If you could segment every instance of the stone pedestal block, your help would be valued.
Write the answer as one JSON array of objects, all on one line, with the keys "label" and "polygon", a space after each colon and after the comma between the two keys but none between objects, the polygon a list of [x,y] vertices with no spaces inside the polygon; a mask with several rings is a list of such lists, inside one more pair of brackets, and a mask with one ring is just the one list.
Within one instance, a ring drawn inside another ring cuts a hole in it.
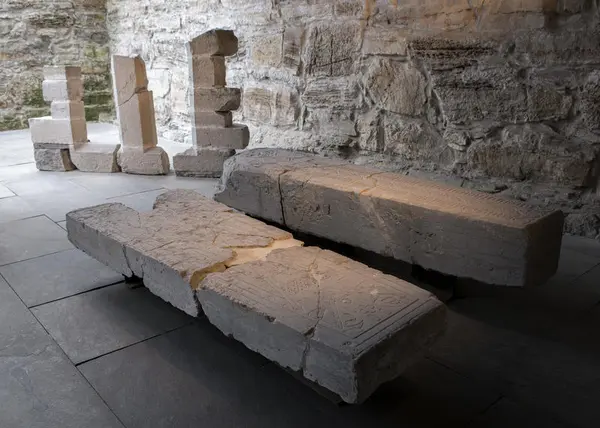
[{"label": "stone pedestal block", "polygon": [[178,154],[173,157],[173,165],[176,175],[180,176],[197,177],[216,178],[220,177],[223,170],[223,162],[235,154],[235,149],[223,148],[203,147],[201,148],[191,148],[182,153]]},{"label": "stone pedestal block", "polygon": [[165,175],[169,173],[170,169],[170,163],[168,155],[161,147],[154,147],[144,151],[139,149],[132,149],[122,146],[117,155],[118,164],[123,172],[127,173],[145,175]]},{"label": "stone pedestal block", "polygon": [[54,119],[51,117],[42,117],[40,118],[33,118],[29,120],[30,130],[33,143],[53,143],[64,144],[83,143],[87,142],[87,128],[85,118],[67,119]]},{"label": "stone pedestal block", "polygon": [[198,110],[203,111],[228,112],[239,108],[241,100],[241,92],[239,88],[230,88],[226,87],[222,88],[206,88],[200,87],[194,89],[193,102],[194,100],[194,111]]},{"label": "stone pedestal block", "polygon": [[359,403],[368,398],[378,386],[397,377],[444,332],[446,309],[432,294],[400,279],[387,275],[332,252],[313,247],[304,248],[291,234],[236,212],[226,206],[207,199],[192,191],[178,190],[159,195],[151,213],[140,213],[121,204],[106,204],[74,211],[66,215],[69,240],[76,246],[125,276],[139,276],[151,292],[191,315],[205,314],[209,321],[224,333],[279,365],[302,374],[307,379],[327,389],[349,403]]},{"label": "stone pedestal block", "polygon": [[68,171],[75,170],[76,166],[72,162],[70,156],[69,148],[62,148],[54,147],[52,148],[38,148],[34,149],[34,157],[36,164],[36,168],[41,171]]},{"label": "stone pedestal block", "polygon": [[85,172],[112,173],[121,171],[117,161],[117,155],[121,144],[111,144],[90,142],[85,144],[76,144],[71,147],[70,152],[72,163],[76,166],[78,170]]},{"label": "stone pedestal block", "polygon": [[245,148],[248,146],[250,137],[248,127],[245,125],[236,124],[231,127],[224,128],[212,127],[205,127],[195,126],[192,131],[193,141],[194,146],[199,147],[209,147],[233,149],[240,150]]}]

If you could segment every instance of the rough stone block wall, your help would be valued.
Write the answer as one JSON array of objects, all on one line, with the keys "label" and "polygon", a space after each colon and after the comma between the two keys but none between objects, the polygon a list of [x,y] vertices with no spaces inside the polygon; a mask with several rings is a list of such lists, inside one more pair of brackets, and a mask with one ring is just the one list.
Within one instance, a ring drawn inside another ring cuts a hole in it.
[{"label": "rough stone block wall", "polygon": [[84,76],[86,114],[87,120],[97,120],[103,113],[112,114],[113,108],[110,75],[108,37],[106,29],[106,0],[0,0],[0,130],[27,128],[27,118],[49,115],[51,107],[43,101],[41,83],[43,79],[42,66],[47,65],[72,65],[81,66]]},{"label": "rough stone block wall", "polygon": [[173,3],[160,0],[108,0],[108,25],[112,48],[116,54],[139,54],[145,59],[155,100],[161,134],[178,141],[190,137],[188,68],[184,42],[212,28],[233,29],[240,39],[240,52],[228,61],[228,85],[243,88],[243,104],[235,119],[251,126],[251,147],[272,146],[321,151],[334,151],[359,163],[375,163],[382,168],[425,176],[564,210],[568,214],[566,231],[592,237],[600,235],[600,8],[598,0],[318,0],[181,0]]}]

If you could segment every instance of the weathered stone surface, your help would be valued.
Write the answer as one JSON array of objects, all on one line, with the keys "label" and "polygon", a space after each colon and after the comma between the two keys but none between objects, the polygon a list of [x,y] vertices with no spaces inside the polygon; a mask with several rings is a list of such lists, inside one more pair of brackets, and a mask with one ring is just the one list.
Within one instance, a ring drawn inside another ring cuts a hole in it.
[{"label": "weathered stone surface", "polygon": [[193,144],[197,147],[210,147],[231,149],[240,150],[246,148],[248,145],[250,137],[248,126],[236,124],[228,128],[211,127],[201,127],[197,126],[192,130]]},{"label": "weathered stone surface", "polygon": [[114,91],[115,101],[119,107],[128,101],[136,94],[147,90],[148,82],[146,75],[146,70],[144,61],[139,57],[129,57],[113,55],[112,60],[112,69],[114,85]]},{"label": "weathered stone surface", "polygon": [[173,156],[173,165],[176,175],[180,176],[195,177],[204,178],[202,177],[215,178],[220,177],[223,170],[223,165],[226,160],[235,154],[235,149],[228,148],[208,147],[203,147],[195,148],[195,147]]},{"label": "weathered stone surface", "polygon": [[123,147],[134,148],[145,150],[157,146],[157,138],[154,107],[152,92],[145,91],[133,94],[126,102],[117,106],[117,115],[120,125],[121,143]]},{"label": "weathered stone surface", "polygon": [[196,37],[188,43],[188,50],[191,55],[204,55],[227,56],[234,55],[238,50],[238,40],[233,31],[229,30],[216,29],[207,32]]},{"label": "weathered stone surface", "polygon": [[263,35],[253,42],[251,48],[251,56],[254,66],[274,67],[278,67],[282,65],[283,55],[282,49],[283,43],[282,39],[283,35],[280,33],[276,34],[270,35]]},{"label": "weathered stone surface", "polygon": [[192,81],[193,87],[221,87],[226,86],[226,69],[224,59],[222,56],[195,55],[190,58]]},{"label": "weathered stone surface", "polygon": [[307,38],[306,59],[306,69],[308,74],[312,76],[339,76],[348,75],[353,72],[353,59],[360,48],[361,28],[359,22],[341,22],[329,21],[329,22],[317,24],[310,28]]},{"label": "weathered stone surface", "polygon": [[72,79],[65,80],[44,80],[42,83],[42,88],[44,100],[48,102],[59,101],[81,101],[83,97],[83,83],[81,79]]},{"label": "weathered stone surface", "polygon": [[85,120],[85,109],[83,101],[53,101],[51,105],[51,115],[53,119],[76,119]]},{"label": "weathered stone surface", "polygon": [[426,87],[427,83],[420,71],[406,63],[384,59],[380,59],[373,63],[365,75],[365,86],[368,90],[374,102],[383,109],[396,113],[412,116],[417,116],[423,113],[426,100],[427,100]]},{"label": "weathered stone surface", "polygon": [[86,172],[111,173],[121,171],[117,161],[117,155],[121,144],[113,144],[89,142],[84,144],[75,144],[70,149],[70,155],[72,163],[81,171]]},{"label": "weathered stone surface", "polygon": [[231,127],[233,123],[232,122],[232,112],[210,112],[197,110],[195,113],[195,122],[196,126],[213,127]]},{"label": "weathered stone surface", "polygon": [[31,135],[33,143],[56,143],[63,144],[82,143],[87,142],[87,126],[84,118],[70,119],[54,119],[51,117],[44,117],[40,118],[33,118],[29,120]]},{"label": "weathered stone surface", "polygon": [[69,150],[68,148],[34,148],[34,157],[36,164],[36,168],[41,171],[70,171],[76,169],[75,165],[71,161]]},{"label": "weathered stone surface", "polygon": [[165,175],[169,173],[170,169],[170,162],[168,154],[162,148],[157,146],[141,151],[137,149],[131,149],[121,146],[117,156],[117,162],[123,172],[127,173],[143,175]]},{"label": "weathered stone surface", "polygon": [[292,229],[348,244],[448,274],[475,279],[486,283],[509,286],[528,286],[543,283],[556,272],[562,235],[563,215],[559,212],[539,212],[524,205],[481,193],[320,158],[286,152],[263,151],[259,149],[243,152],[227,162],[222,179],[222,192],[216,195],[217,200],[251,215],[279,222]]},{"label": "weathered stone surface", "polygon": [[195,192],[178,190],[160,195],[151,213],[139,213],[120,204],[107,204],[75,211],[67,214],[67,228],[70,240],[79,248],[126,276],[138,275],[153,293],[195,317],[203,312],[217,328],[282,366],[289,368],[333,392],[349,403],[362,402],[381,384],[394,378],[440,335],[444,328],[445,312],[443,305],[431,294],[410,284],[333,253],[315,248],[305,248],[288,233],[236,212],[221,204],[205,199]]},{"label": "weathered stone surface", "polygon": [[239,108],[241,100],[241,92],[239,88],[231,88],[227,87],[219,88],[208,88],[198,87],[194,89],[194,107],[195,111],[199,110],[204,111],[208,111],[225,112],[235,110]]},{"label": "weathered stone surface", "polygon": [[45,79],[50,80],[61,80],[78,79],[82,79],[81,67],[71,66],[43,66],[43,75]]}]

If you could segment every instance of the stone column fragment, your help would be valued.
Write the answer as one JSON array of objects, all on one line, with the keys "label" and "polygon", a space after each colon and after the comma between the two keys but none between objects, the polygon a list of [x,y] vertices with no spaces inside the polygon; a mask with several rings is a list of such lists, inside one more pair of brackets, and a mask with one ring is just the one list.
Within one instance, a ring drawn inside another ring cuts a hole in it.
[{"label": "stone column fragment", "polygon": [[236,54],[238,47],[238,39],[231,30],[212,30],[197,37],[188,43],[188,56],[190,72],[190,84],[193,89],[191,98],[192,114],[192,147],[174,157],[174,168],[177,175],[203,177],[219,177],[223,169],[223,162],[235,153],[235,150],[243,149],[249,144],[249,131],[246,125],[233,124],[231,111],[239,108],[241,97],[240,89],[226,87],[226,78],[225,57]]},{"label": "stone column fragment", "polygon": [[119,168],[116,161],[116,155],[120,144],[108,143],[89,143],[88,138],[84,104],[82,100],[84,88],[80,68],[71,66],[52,66],[44,68],[44,75],[45,79],[42,84],[44,100],[51,103],[51,117],[30,119],[30,127],[37,167],[41,170],[64,171],[78,169],[88,172],[118,172]]},{"label": "stone column fragment", "polygon": [[51,116],[29,119],[31,135],[34,146],[34,154],[37,169],[47,171],[67,171],[77,169],[71,159],[70,149],[76,144],[85,144],[87,140],[87,129],[83,104],[83,84],[80,67],[50,66],[44,68],[44,79],[42,86],[44,100],[51,103]]},{"label": "stone column fragment", "polygon": [[144,61],[139,57],[112,56],[112,68],[114,87],[114,96],[120,129],[121,147],[118,156],[118,162],[124,173],[155,175],[169,174],[170,166],[168,155],[161,147],[157,146],[157,137],[154,106],[152,92],[147,90],[148,81]]}]

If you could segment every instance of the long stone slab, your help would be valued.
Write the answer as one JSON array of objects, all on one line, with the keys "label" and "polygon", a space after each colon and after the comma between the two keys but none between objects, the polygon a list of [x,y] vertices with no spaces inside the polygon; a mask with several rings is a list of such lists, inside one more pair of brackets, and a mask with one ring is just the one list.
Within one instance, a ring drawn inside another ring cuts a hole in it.
[{"label": "long stone slab", "polygon": [[256,149],[240,153],[225,163],[220,192],[214,198],[248,214],[282,224],[293,230],[309,233],[335,241],[348,244],[444,273],[497,285],[512,286],[529,286],[544,283],[556,272],[559,257],[563,223],[563,213],[538,211],[524,204],[478,192],[371,169],[309,154],[282,150]]},{"label": "long stone slab", "polygon": [[151,213],[141,213],[119,204],[107,204],[75,211],[67,214],[67,228],[70,241],[79,248],[124,275],[141,277],[150,291],[191,315],[205,313],[209,321],[226,334],[234,337],[251,349],[339,395],[345,402],[362,402],[382,383],[393,379],[443,332],[445,325],[445,308],[433,295],[408,283],[331,252],[312,247],[306,248],[289,233],[246,216],[216,202],[208,200],[193,191],[175,190],[159,196]]}]

